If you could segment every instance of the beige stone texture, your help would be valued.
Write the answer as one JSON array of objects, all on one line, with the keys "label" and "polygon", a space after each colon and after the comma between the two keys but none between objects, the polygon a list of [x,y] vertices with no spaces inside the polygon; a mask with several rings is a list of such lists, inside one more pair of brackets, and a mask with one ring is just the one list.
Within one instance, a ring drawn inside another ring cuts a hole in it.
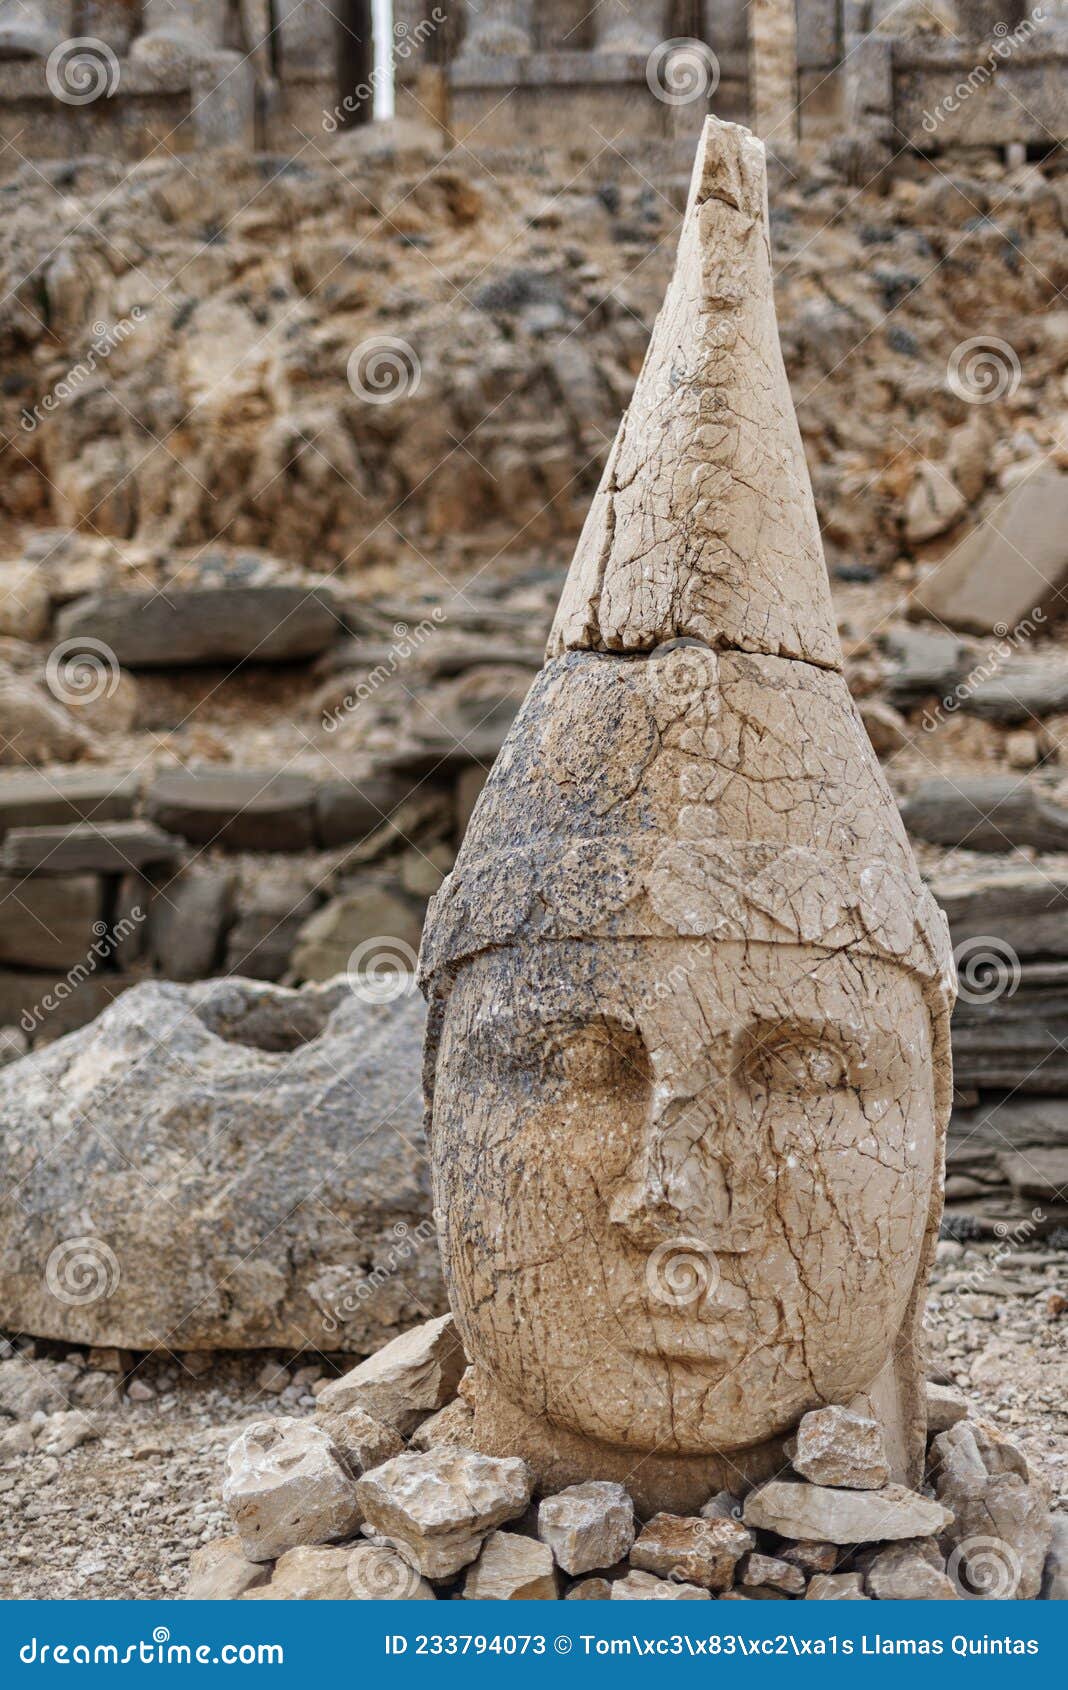
[{"label": "beige stone texture", "polygon": [[431,1585],[395,1550],[385,1545],[367,1543],[354,1545],[348,1552],[347,1575],[351,1599],[360,1600],[437,1600],[436,1595]]},{"label": "beige stone texture", "polygon": [[320,1412],[338,1412],[358,1408],[406,1436],[429,1414],[443,1407],[454,1395],[467,1362],[451,1315],[445,1315],[416,1327],[400,1336],[319,1393],[317,1405]]},{"label": "beige stone texture", "polygon": [[194,1550],[190,1558],[188,1583],[183,1596],[188,1600],[235,1600],[248,1590],[268,1583],[271,1571],[261,1563],[250,1560],[245,1554],[241,1537],[235,1535],[203,1545]]},{"label": "beige stone texture", "polygon": [[361,1408],[333,1409],[319,1402],[316,1414],[317,1423],[339,1451],[354,1474],[360,1474],[403,1452],[406,1446],[402,1437],[395,1429],[376,1419]]},{"label": "beige stone texture", "polygon": [[952,1530],[946,1535],[953,1548],[946,1570],[964,1597],[989,1600],[1034,1599],[1039,1593],[1053,1530],[1046,1487],[1039,1475],[1031,1473],[1022,1451],[989,1422],[964,1419],[933,1439],[929,1457],[931,1474],[938,1497],[953,1514]]},{"label": "beige stone texture", "polygon": [[938,1503],[894,1483],[870,1492],[849,1490],[776,1479],[754,1491],[746,1499],[744,1516],[747,1524],[788,1537],[848,1544],[895,1540],[936,1534],[952,1523],[952,1513]]},{"label": "beige stone texture", "polygon": [[870,1600],[863,1590],[860,1574],[855,1573],[817,1574],[811,1579],[805,1594],[805,1600]]},{"label": "beige stone texture", "polygon": [[465,1575],[463,1597],[470,1600],[557,1600],[559,1592],[552,1551],[547,1544],[514,1532],[494,1531],[485,1541],[478,1559]]},{"label": "beige stone texture", "polygon": [[397,1457],[364,1476],[357,1484],[357,1494],[369,1530],[387,1539],[410,1564],[431,1580],[449,1579],[476,1558],[486,1535],[495,1527],[523,1513],[531,1499],[533,1479],[525,1464],[517,1458],[497,1459],[459,1448],[442,1447],[423,1453],[408,1453]]},{"label": "beige stone texture", "polygon": [[890,1477],[882,1430],[877,1421],[838,1405],[823,1409],[811,1411],[801,1418],[791,1459],[795,1470],[814,1484],[855,1489],[881,1489]]},{"label": "beige stone texture", "polygon": [[765,1479],[783,1468],[782,1442],[808,1410],[844,1403],[879,1421],[894,1481],[919,1481],[925,1437],[918,1322],[940,1214],[943,1140],[951,1093],[947,1029],[954,984],[946,924],[921,879],[897,810],[845,682],[808,477],[780,357],[771,294],[763,150],[746,131],[709,119],[699,153],[673,281],[568,580],[546,660],[475,807],[456,865],[430,906],[420,968],[431,1006],[425,1059],[436,1205],[449,1297],[473,1372],[465,1387],[476,1449],[524,1456],[543,1495],[596,1477],[624,1483],[640,1513],[696,1514],[712,1492]]},{"label": "beige stone texture", "polygon": [[612,1583],[610,1600],[711,1600],[709,1591],[702,1587],[682,1581],[660,1578],[639,1570],[630,1572],[623,1578]]},{"label": "beige stone texture", "polygon": [[686,1581],[714,1591],[724,1591],[732,1584],[738,1560],[755,1546],[755,1537],[740,1522],[729,1520],[707,1520],[661,1513],[654,1516],[643,1528],[631,1549],[631,1566],[656,1574]]},{"label": "beige stone texture", "polygon": [[249,1425],[229,1449],[222,1496],[250,1561],[273,1560],[295,1546],[329,1544],[356,1533],[362,1521],[354,1482],[340,1454],[323,1431],[311,1423],[284,1417]]},{"label": "beige stone texture", "polygon": [[803,1595],[806,1584],[805,1575],[800,1567],[780,1558],[755,1552],[746,1556],[740,1566],[738,1576],[740,1585],[744,1587],[771,1587],[791,1596]]},{"label": "beige stone texture", "polygon": [[542,1501],[538,1510],[537,1535],[550,1547],[558,1565],[567,1573],[574,1575],[612,1566],[629,1552],[635,1536],[634,1512],[631,1498],[622,1486],[605,1481],[592,1481],[571,1487]]}]

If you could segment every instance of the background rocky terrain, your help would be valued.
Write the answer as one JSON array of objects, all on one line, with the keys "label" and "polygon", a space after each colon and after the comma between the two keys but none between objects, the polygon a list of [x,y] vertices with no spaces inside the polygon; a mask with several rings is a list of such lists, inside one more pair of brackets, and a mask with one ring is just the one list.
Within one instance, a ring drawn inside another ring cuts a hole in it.
[{"label": "background rocky terrain", "polygon": [[[308,145],[296,158],[214,158],[210,173],[160,155],[132,168],[93,157],[25,170],[0,190],[0,878],[0,1020],[5,1058],[40,1049],[37,1086],[75,1057],[46,1049],[136,982],[238,976],[293,986],[402,967],[414,957],[426,902],[450,865],[482,778],[534,673],[570,551],[638,368],[669,271],[686,182],[650,179],[615,146],[584,171],[437,150],[418,134],[382,128]],[[958,1089],[936,1303],[939,1365],[1027,1448],[1064,1507],[1063,1271],[1068,1234],[1068,644],[1059,612],[1068,571],[1068,178],[1057,155],[1008,170],[999,154],[909,161],[860,190],[833,150],[773,167],[772,198],[781,333],[815,488],[852,687],[952,929],[964,986],[954,1031]],[[206,1358],[197,1338],[104,1329],[98,1342],[25,1342],[0,1367],[0,1487],[25,1536],[0,1562],[2,1594],[150,1595],[178,1589],[190,1548],[220,1533],[220,1454],[249,1415],[309,1406],[313,1373],[332,1367],[330,1331],[288,1332],[271,1356]],[[382,1269],[424,1200],[417,1192],[365,1230],[359,1269],[374,1284],[341,1348],[365,1349],[438,1307],[428,1271]],[[116,1135],[105,1108],[66,1152],[72,1220],[105,1183],[114,1206],[144,1201],[129,1171],[153,1169],[153,1193],[179,1167],[170,1137]],[[167,1036],[167,992],[145,986],[139,1007],[80,1036],[103,1072]],[[309,1033],[259,1028],[234,1066],[252,1099],[264,1049],[284,1065]],[[265,1343],[260,1288],[234,1302],[233,1344]],[[12,1068],[8,1108],[26,1092]]]}]

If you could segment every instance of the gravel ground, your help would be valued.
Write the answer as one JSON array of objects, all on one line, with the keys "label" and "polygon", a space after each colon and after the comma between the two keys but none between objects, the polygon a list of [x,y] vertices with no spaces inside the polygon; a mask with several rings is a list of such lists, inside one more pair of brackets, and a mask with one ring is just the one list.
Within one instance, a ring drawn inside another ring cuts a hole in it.
[{"label": "gravel ground", "polygon": [[[1,1370],[0,1481],[5,1523],[0,1542],[0,1598],[159,1598],[181,1594],[191,1550],[229,1530],[219,1495],[225,1449],[244,1423],[268,1413],[310,1413],[314,1378],[335,1370],[330,1361],[259,1354],[141,1358],[127,1375],[108,1370],[123,1358],[16,1340]],[[1010,1240],[1000,1244],[941,1243],[929,1312],[931,1377],[957,1384],[981,1412],[1022,1445],[1035,1468],[1045,1473],[1055,1509],[1068,1510],[1068,1252],[1013,1247]],[[89,1437],[64,1453],[63,1446],[88,1431]]]}]

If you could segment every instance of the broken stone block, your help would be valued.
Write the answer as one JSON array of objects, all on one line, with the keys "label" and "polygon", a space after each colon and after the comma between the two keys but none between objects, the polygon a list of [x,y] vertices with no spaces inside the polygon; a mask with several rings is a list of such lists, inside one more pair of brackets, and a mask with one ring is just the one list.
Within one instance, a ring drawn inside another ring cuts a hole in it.
[{"label": "broken stone block", "polygon": [[197,1548],[190,1557],[188,1582],[184,1595],[186,1600],[235,1600],[249,1589],[268,1585],[270,1570],[261,1563],[252,1561],[245,1555],[241,1537],[234,1535]]},{"label": "broken stone block", "polygon": [[791,1460],[795,1470],[814,1484],[865,1490],[879,1489],[886,1484],[890,1472],[882,1430],[875,1420],[837,1404],[805,1413],[799,1424]]},{"label": "broken stone block", "polygon": [[431,1580],[448,1579],[477,1558],[483,1538],[495,1527],[523,1513],[532,1498],[533,1478],[525,1464],[517,1458],[494,1458],[457,1448],[442,1447],[427,1452],[402,1454],[368,1473],[357,1482],[357,1496],[369,1529],[385,1537],[411,1565]]},{"label": "broken stone block", "polygon": [[986,1600],[1033,1599],[1038,1595],[1053,1528],[1045,1488],[1037,1476],[1031,1474],[1022,1451],[986,1421],[965,1419],[933,1438],[928,1459],[937,1496],[953,1514],[947,1538],[954,1546],[947,1563],[947,1573],[965,1598]]},{"label": "broken stone block", "polygon": [[228,1452],[223,1497],[249,1560],[271,1561],[293,1547],[333,1543],[357,1532],[362,1519],[354,1482],[338,1451],[320,1429],[309,1422],[284,1417],[254,1423],[239,1436]]},{"label": "broken stone block", "polygon": [[55,1370],[16,1356],[0,1361],[0,1413],[16,1420],[29,1420],[36,1414],[49,1415],[69,1407],[67,1392]]},{"label": "broken stone block", "polygon": [[137,772],[80,769],[51,771],[46,775],[33,770],[0,775],[0,835],[15,827],[59,826],[83,822],[98,823],[132,818],[140,795],[141,775]]},{"label": "broken stone block", "polygon": [[1040,851],[1068,851],[1068,809],[1040,793],[1034,786],[1014,775],[930,780],[920,784],[901,808],[902,819],[911,835],[931,842],[981,852],[1006,852],[1027,844]]},{"label": "broken stone block", "polygon": [[421,1423],[408,1442],[412,1449],[424,1451],[443,1445],[472,1447],[473,1413],[471,1407],[462,1398],[458,1398]]},{"label": "broken stone block", "polygon": [[833,1572],[838,1563],[840,1552],[839,1546],[831,1543],[810,1542],[806,1541],[796,1542],[787,1541],[780,1544],[777,1551],[779,1557],[807,1572],[829,1573]]},{"label": "broken stone block", "polygon": [[787,1480],[772,1480],[750,1493],[744,1504],[745,1523],[789,1538],[849,1544],[935,1535],[951,1523],[952,1516],[947,1508],[895,1483],[878,1490],[843,1490]]},{"label": "broken stone block", "polygon": [[158,889],[149,906],[147,940],[150,954],[159,973],[169,980],[192,981],[209,977],[220,963],[224,932],[232,916],[235,885],[234,875],[192,864],[179,875]]},{"label": "broken stone block", "polygon": [[263,980],[278,980],[288,972],[291,955],[300,927],[319,904],[319,895],[307,886],[304,876],[298,872],[267,870],[244,875],[237,894],[235,919],[227,937],[223,972]]},{"label": "broken stone block", "polygon": [[167,587],[166,591],[106,592],[75,600],[58,613],[56,633],[61,642],[100,641],[109,647],[122,667],[154,669],[241,662],[276,663],[314,657],[326,649],[343,630],[329,591],[296,585],[268,584],[248,587],[192,588]]},{"label": "broken stone block", "polygon": [[881,1549],[864,1566],[864,1582],[867,1593],[872,1597],[881,1600],[956,1600],[960,1594],[953,1582],[946,1574],[940,1556],[935,1562],[915,1544],[903,1541]]},{"label": "broken stone block", "polygon": [[862,1587],[861,1575],[857,1573],[845,1573],[843,1574],[816,1574],[810,1581],[805,1594],[805,1600],[869,1600]]},{"label": "broken stone block", "polygon": [[455,1394],[467,1363],[452,1314],[446,1314],[402,1334],[341,1378],[331,1382],[317,1395],[318,1412],[338,1412],[358,1408],[406,1436],[429,1414],[443,1407]]},{"label": "broken stone block", "polygon": [[473,1600],[556,1600],[559,1594],[552,1549],[545,1543],[513,1532],[493,1531],[485,1541],[478,1559],[467,1571],[463,1588],[463,1598]]},{"label": "broken stone block", "polygon": [[929,1436],[946,1431],[968,1416],[969,1403],[951,1387],[939,1385],[928,1381],[925,1392],[927,1428]]},{"label": "broken stone block", "polygon": [[770,1587],[792,1596],[801,1595],[805,1589],[806,1582],[804,1573],[800,1567],[782,1559],[753,1551],[744,1557],[739,1568],[739,1583],[745,1587]]},{"label": "broken stone block", "polygon": [[1039,658],[1018,658],[1009,661],[995,673],[977,681],[959,706],[963,711],[1009,727],[1041,721],[1044,717],[1068,711],[1068,664],[1062,654]]},{"label": "broken stone block", "polygon": [[880,699],[864,699],[858,706],[860,716],[873,748],[880,758],[888,758],[908,743],[910,738],[909,726],[904,717],[891,705]]},{"label": "broken stone block", "polygon": [[630,1496],[621,1485],[603,1481],[591,1481],[567,1489],[542,1501],[538,1510],[537,1536],[550,1546],[557,1562],[564,1571],[573,1575],[613,1565],[628,1553],[635,1538],[634,1508]]},{"label": "broken stone block", "polygon": [[102,937],[96,926],[103,906],[101,882],[93,876],[80,875],[63,878],[33,878],[20,880],[0,877],[0,905],[3,909],[3,920],[0,924],[0,962],[32,968],[63,970],[81,963],[91,966],[93,945]]},{"label": "broken stone block", "polygon": [[908,707],[932,695],[942,698],[948,695],[966,672],[968,664],[968,645],[952,634],[904,625],[888,629],[880,644],[891,665],[886,682],[886,694],[892,705]]},{"label": "broken stone block", "polygon": [[565,1600],[607,1600],[611,1598],[612,1584],[608,1579],[601,1577],[584,1578],[572,1586],[565,1594]]},{"label": "broken stone block", "polygon": [[10,875],[66,876],[87,873],[123,874],[132,869],[176,861],[184,852],[183,842],[146,821],[132,820],[99,824],[82,823],[67,827],[12,828],[6,835],[0,855],[0,867]]},{"label": "broken stone block", "polygon": [[413,976],[422,929],[421,909],[398,891],[384,886],[371,886],[364,890],[348,892],[328,902],[307,919],[296,934],[291,967],[300,980],[324,981],[350,969],[354,977],[364,973],[375,979],[375,970],[390,964],[399,977]]},{"label": "broken stone block", "polygon": [[984,634],[1014,627],[1036,609],[1043,609],[1055,601],[1068,576],[1068,476],[1046,466],[1025,477],[986,512],[985,517],[922,582],[913,596],[917,609],[949,627]]},{"label": "broken stone block", "polygon": [[610,1600],[711,1600],[709,1590],[690,1583],[655,1577],[650,1573],[638,1569],[611,1583]]},{"label": "broken stone block", "polygon": [[349,1576],[349,1563],[352,1549],[327,1548],[302,1545],[287,1551],[278,1560],[262,1599],[277,1600],[348,1600],[353,1597]]},{"label": "broken stone block", "polygon": [[50,693],[27,677],[17,673],[0,661],[0,764],[27,771],[37,764],[54,762],[69,763],[86,756],[95,745],[93,737]]},{"label": "broken stone block", "polygon": [[346,1551],[348,1558],[347,1574],[351,1598],[361,1600],[437,1600],[436,1595],[431,1585],[399,1554],[386,1544],[356,1544]]},{"label": "broken stone block", "polygon": [[742,1515],[742,1502],[729,1491],[724,1490],[717,1493],[704,1504],[699,1511],[700,1518],[708,1520],[717,1519],[731,1519],[740,1520]]},{"label": "broken stone block", "polygon": [[42,571],[32,563],[22,561],[0,562],[0,635],[28,642],[43,639],[47,633],[51,618],[51,601]]},{"label": "broken stone block", "polygon": [[316,1410],[316,1422],[339,1450],[349,1466],[357,1476],[404,1452],[404,1439],[392,1428],[375,1419],[359,1407],[336,1410],[324,1408],[320,1400]]},{"label": "broken stone block", "polygon": [[317,839],[320,845],[327,848],[365,839],[385,823],[409,790],[409,783],[376,774],[349,781],[328,781],[317,786],[315,803]]},{"label": "broken stone block", "polygon": [[659,1513],[643,1527],[632,1548],[630,1557],[632,1566],[648,1572],[680,1578],[709,1590],[722,1591],[728,1589],[733,1581],[735,1568],[741,1556],[755,1547],[755,1538],[740,1522],[732,1520],[708,1520]]},{"label": "broken stone block", "polygon": [[146,794],[145,811],[161,828],[194,844],[236,851],[294,852],[312,849],[315,839],[315,785],[308,777],[272,770],[247,770],[228,768],[170,770],[156,777]]},{"label": "broken stone block", "polygon": [[993,934],[1022,958],[1064,955],[1066,950],[1064,914],[1068,880],[1050,870],[1023,866],[1002,868],[1000,864],[986,869],[933,877],[931,889],[947,917],[955,948]]},{"label": "broken stone block", "polygon": [[[36,1052],[29,1063],[0,1070],[0,1189],[20,1180],[24,1201],[12,1207],[0,1232],[0,1313],[11,1328],[74,1342],[151,1349],[165,1332],[174,1348],[319,1348],[361,1354],[395,1336],[444,1301],[433,1235],[417,1076],[424,1011],[416,997],[374,1005],[356,999],[345,981],[295,992],[244,980],[217,980],[186,986],[152,980],[131,986],[91,1025]],[[102,1294],[89,1299],[57,1295],[43,1269],[57,1241],[83,1238],[87,1213],[94,1218],[87,1259]],[[92,986],[97,977],[121,990],[130,980],[101,973],[69,995],[69,1005],[93,1014]],[[38,980],[54,990],[53,976],[19,975],[24,1011]],[[107,1120],[107,1139],[77,1129],[83,1119]],[[141,1197],[130,1202],[130,1167],[141,1170]]]}]

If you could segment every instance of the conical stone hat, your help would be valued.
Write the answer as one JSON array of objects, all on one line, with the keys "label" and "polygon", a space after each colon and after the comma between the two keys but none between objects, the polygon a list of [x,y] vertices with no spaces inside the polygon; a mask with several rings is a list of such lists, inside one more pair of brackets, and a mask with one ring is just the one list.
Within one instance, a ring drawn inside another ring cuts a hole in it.
[{"label": "conical stone hat", "polygon": [[440,999],[456,966],[484,950],[530,939],[696,937],[846,947],[899,964],[923,978],[943,1048],[954,977],[946,922],[920,878],[898,811],[846,686],[811,487],[779,347],[772,294],[763,145],[744,129],[709,118],[700,146],[673,280],[570,570],[543,669],[507,739],[473,815],[456,867],[431,905],[421,967],[430,996]]}]

